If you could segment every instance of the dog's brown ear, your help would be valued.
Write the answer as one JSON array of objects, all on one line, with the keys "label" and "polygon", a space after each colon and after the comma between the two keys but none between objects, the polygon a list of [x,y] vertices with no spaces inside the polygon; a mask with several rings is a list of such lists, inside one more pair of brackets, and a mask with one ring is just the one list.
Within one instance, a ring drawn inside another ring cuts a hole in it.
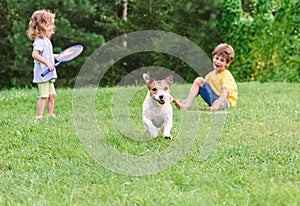
[{"label": "dog's brown ear", "polygon": [[173,81],[173,75],[171,74],[169,75],[168,75],[165,79],[168,84],[171,85]]},{"label": "dog's brown ear", "polygon": [[144,72],[143,77],[147,86],[151,86],[150,85],[153,81],[153,80],[148,72],[147,74],[145,73]]}]

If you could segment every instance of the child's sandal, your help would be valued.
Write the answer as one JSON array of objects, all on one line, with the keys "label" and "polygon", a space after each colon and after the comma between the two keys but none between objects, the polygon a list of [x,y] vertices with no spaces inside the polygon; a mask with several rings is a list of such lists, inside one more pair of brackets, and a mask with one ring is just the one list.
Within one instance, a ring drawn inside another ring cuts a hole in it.
[{"label": "child's sandal", "polygon": [[47,118],[54,118],[55,119],[56,118],[55,114],[47,114]]}]

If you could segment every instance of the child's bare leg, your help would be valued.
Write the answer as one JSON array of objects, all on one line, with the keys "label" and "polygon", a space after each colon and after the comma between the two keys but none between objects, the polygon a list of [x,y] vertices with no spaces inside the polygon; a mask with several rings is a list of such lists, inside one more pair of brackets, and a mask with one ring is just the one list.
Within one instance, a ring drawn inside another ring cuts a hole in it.
[{"label": "child's bare leg", "polygon": [[55,99],[55,94],[50,94],[48,98],[47,109],[47,114],[48,116],[52,116],[53,114]]},{"label": "child's bare leg", "polygon": [[189,92],[189,94],[186,100],[179,100],[179,102],[180,108],[185,109],[189,108],[193,103],[196,97],[198,96],[200,87],[204,84],[205,80],[201,77],[197,77],[194,81]]},{"label": "child's bare leg", "polygon": [[43,114],[44,107],[46,100],[46,98],[40,98],[37,104],[37,118],[41,118]]}]

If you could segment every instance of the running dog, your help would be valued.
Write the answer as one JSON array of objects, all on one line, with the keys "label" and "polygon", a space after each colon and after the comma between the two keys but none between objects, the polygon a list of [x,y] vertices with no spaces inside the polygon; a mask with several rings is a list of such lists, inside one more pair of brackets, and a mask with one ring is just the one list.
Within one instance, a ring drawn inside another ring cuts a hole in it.
[{"label": "running dog", "polygon": [[145,83],[148,88],[148,93],[143,103],[142,110],[142,115],[144,126],[147,132],[148,136],[153,138],[158,136],[160,131],[163,131],[163,134],[166,139],[172,139],[170,132],[173,125],[173,111],[171,103],[174,100],[170,94],[170,88],[173,81],[173,76],[172,74],[168,76],[162,80],[155,80],[151,78],[149,73],[144,73],[143,76]]}]

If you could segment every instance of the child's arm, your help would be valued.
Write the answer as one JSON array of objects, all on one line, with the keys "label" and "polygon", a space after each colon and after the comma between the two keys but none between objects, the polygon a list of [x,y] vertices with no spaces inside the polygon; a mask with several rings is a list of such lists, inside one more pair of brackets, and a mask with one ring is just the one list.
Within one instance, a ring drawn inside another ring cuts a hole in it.
[{"label": "child's arm", "polygon": [[211,110],[209,111],[215,111],[219,109],[224,106],[224,101],[228,95],[229,94],[228,89],[224,87],[223,89],[222,87],[222,92],[218,99],[214,101],[212,105],[209,109]]},{"label": "child's arm", "polygon": [[33,50],[32,55],[33,58],[38,61],[44,64],[49,68],[51,72],[54,70],[54,66],[51,64],[38,53],[41,53],[37,50]]}]

